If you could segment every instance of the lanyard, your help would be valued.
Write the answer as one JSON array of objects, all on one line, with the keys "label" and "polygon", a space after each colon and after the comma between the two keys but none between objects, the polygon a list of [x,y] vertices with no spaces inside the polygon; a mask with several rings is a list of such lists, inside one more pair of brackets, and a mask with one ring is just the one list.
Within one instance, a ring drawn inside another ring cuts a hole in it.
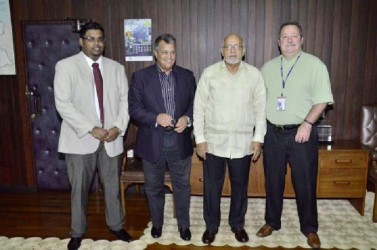
[{"label": "lanyard", "polygon": [[290,74],[298,61],[301,55],[301,53],[297,58],[294,64],[293,64],[288,72],[288,73],[285,79],[284,80],[283,73],[283,67],[282,60],[283,60],[281,56],[281,73],[282,83],[282,87],[284,90],[286,83],[286,82]]}]

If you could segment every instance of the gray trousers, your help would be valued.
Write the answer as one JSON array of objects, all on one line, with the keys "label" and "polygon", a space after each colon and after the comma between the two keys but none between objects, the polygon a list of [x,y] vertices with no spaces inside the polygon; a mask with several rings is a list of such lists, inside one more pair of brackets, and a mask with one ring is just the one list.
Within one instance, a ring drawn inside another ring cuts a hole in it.
[{"label": "gray trousers", "polygon": [[165,195],[164,182],[164,174],[167,166],[169,170],[171,179],[173,186],[173,195],[178,225],[178,229],[186,229],[190,227],[189,211],[190,203],[190,181],[191,159],[191,155],[185,159],[181,159],[176,144],[176,136],[175,132],[166,132],[164,139],[162,151],[161,155],[156,163],[152,163],[145,160],[142,160],[145,179],[145,190],[147,197],[153,226],[159,228],[163,226],[164,216]]},{"label": "gray trousers", "polygon": [[124,220],[124,216],[120,200],[119,178],[120,174],[120,156],[109,157],[106,152],[103,143],[100,143],[100,145],[96,152],[86,155],[66,154],[67,171],[69,180],[71,187],[71,237],[81,237],[87,232],[87,213],[88,195],[90,190],[90,186],[96,169],[97,167],[104,192],[106,222],[109,228],[109,229],[117,231],[123,228]]}]

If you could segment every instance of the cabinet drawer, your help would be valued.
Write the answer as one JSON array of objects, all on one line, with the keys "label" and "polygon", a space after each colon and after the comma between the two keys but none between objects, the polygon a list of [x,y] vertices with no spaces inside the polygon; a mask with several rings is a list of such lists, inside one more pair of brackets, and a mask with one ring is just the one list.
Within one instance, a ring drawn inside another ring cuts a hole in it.
[{"label": "cabinet drawer", "polygon": [[321,169],[318,175],[317,196],[322,198],[329,197],[345,198],[360,197],[364,197],[366,184],[365,181],[366,169],[354,168],[350,168],[344,169],[338,168],[340,169]]},{"label": "cabinet drawer", "polygon": [[190,182],[191,188],[191,194],[196,195],[203,195],[204,192],[203,187],[204,182],[203,177],[203,168],[200,166],[199,165],[194,167],[194,164],[191,170]]},{"label": "cabinet drawer", "polygon": [[366,153],[364,152],[342,152],[344,153],[338,152],[340,153],[320,153],[319,162],[319,168],[364,168],[367,164],[368,157]]},{"label": "cabinet drawer", "polygon": [[[204,184],[203,169],[203,162],[199,159],[195,153],[192,157],[192,163],[190,179],[191,190],[191,194],[194,195],[203,195],[204,191],[203,188]],[[226,196],[230,195],[230,186],[229,181],[228,172],[226,172],[223,189],[222,191],[222,195]]]}]

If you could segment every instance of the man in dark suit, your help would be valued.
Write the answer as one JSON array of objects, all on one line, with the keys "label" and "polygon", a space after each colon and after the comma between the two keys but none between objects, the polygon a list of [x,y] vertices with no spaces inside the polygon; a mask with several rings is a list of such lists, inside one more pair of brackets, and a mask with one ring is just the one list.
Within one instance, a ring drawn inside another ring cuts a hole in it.
[{"label": "man in dark suit", "polygon": [[80,248],[82,238],[87,229],[86,213],[89,189],[97,167],[104,191],[106,220],[110,231],[120,239],[126,241],[131,241],[131,237],[123,228],[124,216],[120,201],[120,195],[119,180],[121,155],[123,151],[123,136],[129,121],[127,97],[128,93],[128,86],[124,66],[110,59],[103,56],[105,36],[103,27],[99,23],[91,22],[84,25],[81,30],[79,41],[82,48],[82,52],[57,62],[54,83],[54,91],[56,108],[63,120],[60,134],[58,151],[65,154],[67,165],[67,171],[71,188],[71,239],[67,248],[71,250]]},{"label": "man in dark suit", "polygon": [[193,102],[196,86],[194,77],[191,71],[175,65],[176,53],[176,41],[173,35],[167,34],[162,34],[155,40],[154,49],[156,64],[135,72],[132,77],[129,94],[129,109],[131,118],[138,127],[135,152],[142,160],[145,179],[145,188],[153,225],[151,232],[152,237],[159,238],[162,233],[165,200],[164,183],[164,171],[168,165],[173,186],[173,193],[179,232],[182,239],[187,241],[191,239],[189,215],[190,195],[190,182],[191,158],[193,151],[191,128],[193,112]]}]

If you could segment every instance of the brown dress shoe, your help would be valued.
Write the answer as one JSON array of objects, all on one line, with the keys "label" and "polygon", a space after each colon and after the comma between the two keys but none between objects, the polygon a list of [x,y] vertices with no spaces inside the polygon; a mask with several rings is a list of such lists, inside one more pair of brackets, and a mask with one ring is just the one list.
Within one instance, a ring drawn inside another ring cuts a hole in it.
[{"label": "brown dress shoe", "polygon": [[320,240],[317,234],[315,233],[310,233],[306,235],[307,239],[307,242],[310,247],[315,249],[319,249],[320,247]]},{"label": "brown dress shoe", "polygon": [[266,237],[272,234],[272,233],[275,229],[270,226],[266,224],[263,226],[262,226],[256,234],[259,237]]}]

